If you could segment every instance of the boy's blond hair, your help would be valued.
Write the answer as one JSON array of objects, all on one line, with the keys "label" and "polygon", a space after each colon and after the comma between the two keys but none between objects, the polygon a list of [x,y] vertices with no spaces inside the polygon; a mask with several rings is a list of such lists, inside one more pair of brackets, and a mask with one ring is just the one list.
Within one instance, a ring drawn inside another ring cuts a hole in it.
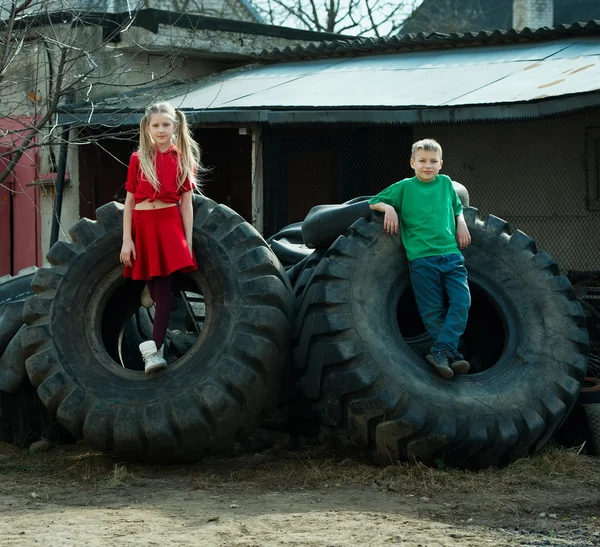
[{"label": "boy's blond hair", "polygon": [[415,160],[416,153],[420,150],[433,151],[439,154],[439,158],[442,159],[442,147],[437,141],[433,139],[427,138],[418,141],[413,144],[412,148],[411,159]]}]

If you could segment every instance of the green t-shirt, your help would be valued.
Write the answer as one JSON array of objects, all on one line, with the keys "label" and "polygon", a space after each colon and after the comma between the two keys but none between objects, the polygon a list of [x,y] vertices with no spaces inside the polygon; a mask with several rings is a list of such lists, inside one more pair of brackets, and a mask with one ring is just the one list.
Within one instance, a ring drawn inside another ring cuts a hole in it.
[{"label": "green t-shirt", "polygon": [[451,179],[445,175],[438,175],[432,182],[422,182],[416,177],[402,180],[390,186],[369,200],[369,204],[381,202],[393,206],[399,215],[402,240],[409,260],[423,257],[438,256],[456,253],[460,253],[456,239],[456,216],[462,213],[463,207],[454,189]]}]

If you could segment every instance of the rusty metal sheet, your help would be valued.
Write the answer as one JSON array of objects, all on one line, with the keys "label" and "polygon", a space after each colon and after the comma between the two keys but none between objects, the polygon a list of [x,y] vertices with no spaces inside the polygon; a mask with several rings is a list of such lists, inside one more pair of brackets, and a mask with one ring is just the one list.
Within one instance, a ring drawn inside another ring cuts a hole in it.
[{"label": "rusty metal sheet", "polygon": [[548,59],[543,62],[529,64],[504,79],[490,84],[447,103],[451,105],[468,104],[487,104],[528,101],[573,94],[594,91],[600,89],[600,54],[582,57],[555,59]]}]

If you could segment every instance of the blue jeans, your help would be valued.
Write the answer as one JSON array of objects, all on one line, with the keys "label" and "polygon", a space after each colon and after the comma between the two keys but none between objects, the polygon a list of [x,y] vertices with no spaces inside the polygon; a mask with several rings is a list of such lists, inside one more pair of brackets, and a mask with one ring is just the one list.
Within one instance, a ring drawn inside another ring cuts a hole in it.
[{"label": "blue jeans", "polygon": [[[466,327],[471,300],[467,279],[467,271],[464,265],[464,258],[460,252],[448,255],[427,257],[414,259],[409,263],[410,277],[418,309],[427,331],[434,341],[431,351],[444,351],[452,353],[457,352],[458,343]],[[445,293],[448,297],[448,307],[446,304]]]}]

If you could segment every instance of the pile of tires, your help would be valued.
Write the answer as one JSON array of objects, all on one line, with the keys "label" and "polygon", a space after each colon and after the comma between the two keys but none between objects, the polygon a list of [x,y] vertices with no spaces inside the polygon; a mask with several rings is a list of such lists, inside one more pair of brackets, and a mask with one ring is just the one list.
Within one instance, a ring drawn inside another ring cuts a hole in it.
[{"label": "pile of tires", "polygon": [[600,405],[600,379],[593,377],[586,377],[583,381],[580,394],[565,421],[557,432],[555,439],[558,444],[569,447],[579,447],[584,446],[586,454],[595,455],[599,455],[598,444],[597,439],[594,443],[593,425],[586,414],[585,407],[588,405]]},{"label": "pile of tires", "polygon": [[223,451],[258,427],[261,415],[275,408],[290,359],[290,340],[294,309],[290,283],[282,266],[259,233],[231,209],[198,195],[194,201],[193,246],[200,269],[174,280],[177,290],[195,291],[203,296],[206,312],[203,329],[190,348],[163,372],[145,377],[138,367],[128,368],[117,357],[117,341],[140,306],[140,295],[143,285],[123,278],[119,257],[122,238],[122,205],[112,202],[97,209],[97,221],[82,219],[70,229],[71,243],[57,242],[46,256],[51,266],[38,269],[31,284],[35,295],[26,301],[23,316],[22,346],[26,359],[27,373],[45,406],[73,436],[102,451],[123,459],[164,463],[196,461],[204,454]]},{"label": "pile of tires", "polygon": [[25,359],[21,344],[21,334],[24,327],[22,317],[25,299],[32,294],[30,287],[36,268],[32,267],[20,271],[18,275],[0,277],[0,442],[11,443],[27,449],[31,444],[44,438],[52,440],[65,437],[59,425],[42,404],[28,378],[25,369]]},{"label": "pile of tires", "polygon": [[[506,222],[492,215],[482,219],[475,208],[465,207],[465,216],[473,241],[464,253],[472,296],[472,307],[461,350],[472,363],[472,372],[449,381],[440,377],[424,360],[430,342],[418,314],[409,281],[408,263],[399,237],[384,232],[381,214],[370,215],[363,199],[363,206],[323,208],[309,214],[304,223],[305,244],[316,249],[295,279],[296,313],[293,335],[293,356],[302,395],[309,401],[320,423],[341,443],[361,448],[380,463],[417,460],[428,464],[478,468],[505,464],[538,451],[551,437],[574,405],[587,369],[588,338],[584,313],[567,278],[559,273],[556,263],[523,232],[511,232]],[[335,230],[354,217],[355,221],[335,239]]]},{"label": "pile of tires", "polygon": [[[96,210],[97,221],[82,219],[70,229],[71,242],[56,242],[47,255],[50,265],[0,282],[0,440],[14,442],[28,428],[38,432],[54,419],[73,437],[120,459],[160,463],[198,461],[204,454],[230,451],[235,442],[250,436],[293,386],[326,435],[340,443],[363,451],[379,464],[418,460],[430,465],[478,468],[501,465],[534,453],[549,440],[575,404],[587,369],[588,338],[584,313],[567,278],[559,273],[556,263],[527,236],[493,215],[483,218],[469,204],[465,188],[458,188],[473,241],[464,253],[472,295],[470,318],[460,349],[473,365],[470,373],[446,381],[423,361],[431,342],[420,319],[409,282],[408,265],[400,237],[384,232],[380,214],[372,214],[365,196],[340,205],[316,207],[302,223],[292,224],[266,241],[233,210],[200,196],[194,198],[193,246],[200,269],[174,278],[175,293],[195,296],[194,313],[185,297],[180,311],[174,311],[178,334],[172,341],[170,363],[165,371],[145,377],[136,346],[151,333],[152,314],[139,306],[143,283],[124,279],[118,257],[122,239],[123,206],[112,202]],[[32,395],[35,408],[23,401]],[[45,421],[36,421],[41,410]]]}]

